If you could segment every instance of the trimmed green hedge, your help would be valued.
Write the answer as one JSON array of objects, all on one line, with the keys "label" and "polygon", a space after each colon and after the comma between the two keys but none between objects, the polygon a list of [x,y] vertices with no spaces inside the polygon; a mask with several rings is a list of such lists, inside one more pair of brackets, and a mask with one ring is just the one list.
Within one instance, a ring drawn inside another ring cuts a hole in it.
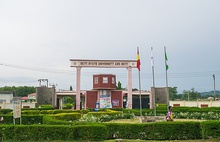
[{"label": "trimmed green hedge", "polygon": [[104,115],[109,115],[113,116],[122,114],[122,112],[116,111],[111,111],[109,112],[90,112],[86,114],[88,115],[92,115],[96,117],[100,117]]},{"label": "trimmed green hedge", "polygon": [[43,116],[43,124],[54,125],[73,125],[73,123],[68,121],[60,120],[54,118],[48,115],[44,115],[46,116]]},{"label": "trimmed green hedge", "polygon": [[14,110],[11,109],[0,109],[0,114],[9,114]]},{"label": "trimmed green hedge", "polygon": [[94,125],[88,126],[90,125],[82,126],[66,126],[54,125],[56,126],[48,125],[14,125],[16,126],[10,125],[1,125],[0,128],[0,141],[41,141],[48,140],[46,141],[53,140],[102,140],[106,139],[106,127],[101,125]]},{"label": "trimmed green hedge", "polygon": [[199,122],[159,122],[161,123],[156,123],[136,124],[123,124],[115,123],[117,124],[108,123],[104,124],[107,126],[108,134],[108,139],[118,138],[127,139],[135,139],[154,140],[176,140],[195,139],[200,139],[202,138],[200,124]]},{"label": "trimmed green hedge", "polygon": [[46,141],[53,140],[85,140],[89,141],[94,140],[121,139],[131,139],[154,140],[183,140],[198,139],[219,138],[220,126],[220,122],[216,121],[209,121],[205,122],[165,122],[157,123],[135,124],[129,124],[109,123],[93,124],[77,125],[73,126],[67,125],[0,125],[0,141],[41,141],[48,140]]},{"label": "trimmed green hedge", "polygon": [[[41,115],[22,115],[22,124],[30,125],[31,124],[42,124],[43,122],[43,116]],[[0,123],[5,124],[13,124],[13,115],[2,115],[4,118],[4,120]],[[20,119],[15,119],[15,123],[18,124],[20,124]]]},{"label": "trimmed green hedge", "polygon": [[189,122],[159,122],[139,124],[129,124],[125,123],[121,124],[117,123],[87,123],[75,125],[71,126],[72,125],[0,125],[0,141],[39,141],[62,140],[83,140],[90,141],[95,140],[120,139],[130,139],[153,140],[182,140],[205,139],[211,139],[209,138],[219,139],[220,137],[219,132],[220,134],[220,121],[215,121],[193,122],[187,121]]},{"label": "trimmed green hedge", "polygon": [[39,109],[22,109],[22,114],[32,115],[43,114],[52,114],[67,113],[74,113],[78,112],[76,113],[86,114],[90,111],[88,110],[65,110],[51,109],[43,109],[39,108],[41,109],[37,108]]},{"label": "trimmed green hedge", "polygon": [[59,120],[72,121],[77,120],[81,118],[81,114],[79,113],[58,113],[60,114],[55,114],[50,116],[52,117]]},{"label": "trimmed green hedge", "polygon": [[204,139],[219,138],[220,138],[220,122],[218,121],[214,121],[214,120],[212,121],[205,121],[201,123],[202,134],[202,138]]}]

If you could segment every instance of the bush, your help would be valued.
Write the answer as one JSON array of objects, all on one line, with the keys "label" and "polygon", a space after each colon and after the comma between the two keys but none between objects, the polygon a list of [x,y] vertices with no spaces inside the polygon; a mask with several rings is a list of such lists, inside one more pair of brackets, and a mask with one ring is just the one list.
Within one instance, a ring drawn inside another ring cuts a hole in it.
[{"label": "bush", "polygon": [[79,113],[58,113],[60,114],[51,115],[51,117],[52,117],[59,120],[72,121],[77,120],[81,118],[81,114]]},{"label": "bush", "polygon": [[202,138],[200,124],[199,122],[159,122],[161,123],[156,123],[136,124],[118,124],[106,123],[103,125],[107,126],[108,133],[108,139],[118,138],[125,139],[134,139],[153,140],[176,140],[195,139],[200,139]]},{"label": "bush", "polygon": [[54,125],[73,125],[73,123],[68,121],[63,120],[59,120],[52,117],[48,115],[44,115],[46,116],[43,116],[43,124]]},{"label": "bush", "polygon": [[205,139],[220,138],[220,134],[219,136],[220,130],[220,122],[218,121],[206,121],[201,123],[202,133],[202,138]]},{"label": "bush", "polygon": [[[42,124],[43,122],[43,116],[39,115],[22,115],[21,120],[22,124],[28,125],[33,124]],[[13,124],[13,115],[2,115],[4,118],[4,120],[0,123],[5,124]],[[20,118],[16,118],[18,119],[15,119],[15,123],[18,124],[20,124]]]},{"label": "bush", "polygon": [[1,114],[9,114],[14,110],[11,109],[0,109]]},{"label": "bush", "polygon": [[102,125],[95,125],[87,126],[89,125],[83,126],[73,126],[45,125],[0,125],[0,140],[3,141],[41,141],[62,140],[70,140],[68,141],[75,140],[102,140],[106,139],[107,133],[106,127]]}]

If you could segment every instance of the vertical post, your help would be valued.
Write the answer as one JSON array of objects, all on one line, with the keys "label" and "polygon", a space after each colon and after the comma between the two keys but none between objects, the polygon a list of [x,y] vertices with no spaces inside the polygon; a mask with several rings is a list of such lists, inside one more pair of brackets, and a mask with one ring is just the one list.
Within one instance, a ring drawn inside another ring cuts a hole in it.
[{"label": "vertical post", "polygon": [[127,102],[128,103],[127,106],[129,109],[132,109],[132,68],[130,67],[127,68],[128,72],[128,89],[127,87],[128,91]]},{"label": "vertical post", "polygon": [[60,109],[63,110],[63,97],[61,95],[60,102]]},{"label": "vertical post", "polygon": [[189,90],[188,92],[188,102],[189,100]]},{"label": "vertical post", "polygon": [[216,90],[215,85],[215,74],[213,74],[214,87],[214,102],[216,99],[216,95],[215,88]]},{"label": "vertical post", "polygon": [[[154,58],[153,58],[153,47],[151,47],[151,66],[152,66],[152,76],[153,76],[153,88],[155,88],[155,78],[154,78]],[[153,97],[153,104],[155,105],[153,106],[154,107],[154,116],[156,116],[156,100],[155,101],[156,98],[155,95],[156,95],[154,90],[154,93],[152,93],[153,96],[152,96]],[[153,94],[154,94],[154,95]]]},{"label": "vertical post", "polygon": [[168,58],[167,60],[166,49],[166,47],[164,46],[165,59],[165,63],[166,77],[166,85],[167,99],[167,109],[170,110],[168,109],[169,105],[169,94],[168,81],[167,73],[168,67],[167,62]]},{"label": "vertical post", "polygon": [[22,101],[20,101],[20,126],[22,123],[22,119],[21,115],[22,105]]},{"label": "vertical post", "polygon": [[81,67],[76,67],[77,74],[76,81],[76,102],[75,100],[76,104],[76,110],[80,110],[80,83],[81,71]]},{"label": "vertical post", "polygon": [[140,104],[140,117],[142,123],[142,100],[141,96],[142,98],[141,93],[141,85],[140,74],[140,70],[138,71],[139,73],[139,90]]}]

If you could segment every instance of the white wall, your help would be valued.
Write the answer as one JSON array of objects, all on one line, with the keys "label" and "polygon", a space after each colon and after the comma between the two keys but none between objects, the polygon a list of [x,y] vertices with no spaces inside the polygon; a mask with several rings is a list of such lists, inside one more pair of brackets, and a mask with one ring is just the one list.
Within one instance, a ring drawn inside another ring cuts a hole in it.
[{"label": "white wall", "polygon": [[6,100],[6,103],[10,103],[13,98],[13,94],[12,93],[10,94],[0,94],[0,99],[2,100]]},{"label": "white wall", "polygon": [[[2,109],[12,109],[13,111],[13,104],[11,103],[0,103],[1,110]],[[22,102],[22,108],[25,106],[30,106],[30,108],[35,108],[35,103],[26,103]]]},{"label": "white wall", "polygon": [[169,103],[172,107],[173,106],[177,104],[179,104],[181,106],[193,107],[197,107],[201,108],[202,105],[208,105],[208,107],[220,107],[220,101],[169,101]]}]

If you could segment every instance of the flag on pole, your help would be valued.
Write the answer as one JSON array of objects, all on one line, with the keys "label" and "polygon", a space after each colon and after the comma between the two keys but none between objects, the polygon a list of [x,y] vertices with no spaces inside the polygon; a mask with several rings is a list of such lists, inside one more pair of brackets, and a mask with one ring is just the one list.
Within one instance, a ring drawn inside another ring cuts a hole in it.
[{"label": "flag on pole", "polygon": [[137,46],[137,54],[136,58],[137,62],[137,67],[140,72],[140,65],[141,65],[140,61],[139,48]]},{"label": "flag on pole", "polygon": [[166,66],[166,70],[170,69],[169,68],[168,64],[167,63],[168,60],[167,55],[165,50],[165,58]]}]

